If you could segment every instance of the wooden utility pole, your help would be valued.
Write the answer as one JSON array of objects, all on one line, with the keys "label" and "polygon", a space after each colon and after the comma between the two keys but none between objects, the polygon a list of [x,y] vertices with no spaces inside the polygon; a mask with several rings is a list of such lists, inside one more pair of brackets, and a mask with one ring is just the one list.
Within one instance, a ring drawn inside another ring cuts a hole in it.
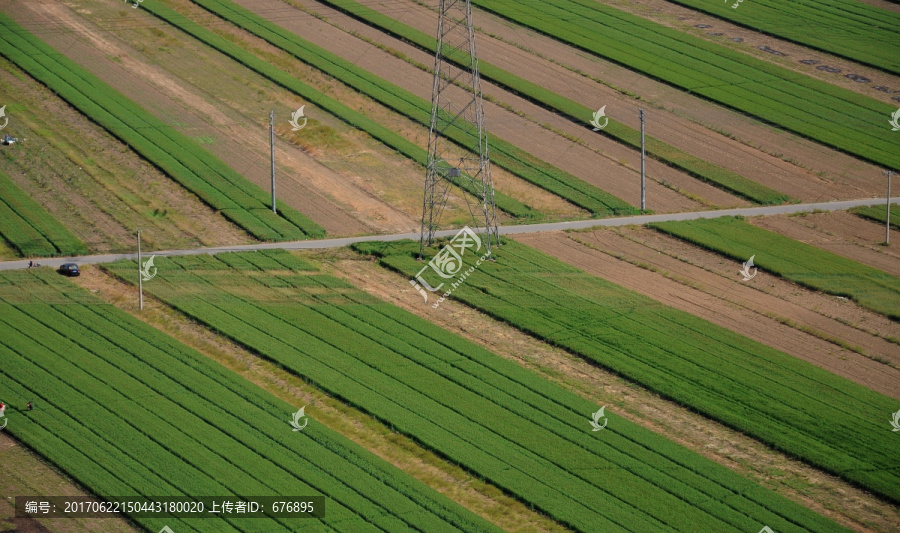
[{"label": "wooden utility pole", "polygon": [[273,213],[277,214],[276,203],[276,189],[275,166],[274,132],[274,109],[270,113],[270,143],[271,165],[271,189],[272,209]]},{"label": "wooden utility pole", "polygon": [[640,109],[641,139],[641,211],[645,211],[645,133],[644,111]]}]

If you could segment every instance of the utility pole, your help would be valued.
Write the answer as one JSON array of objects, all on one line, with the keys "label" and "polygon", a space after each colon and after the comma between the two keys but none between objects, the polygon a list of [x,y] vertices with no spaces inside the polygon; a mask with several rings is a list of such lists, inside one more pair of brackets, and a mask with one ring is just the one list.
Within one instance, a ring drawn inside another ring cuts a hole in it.
[{"label": "utility pole", "polygon": [[271,186],[272,208],[273,213],[277,214],[276,203],[276,189],[275,166],[274,136],[274,110],[270,110],[270,143],[271,165]]},{"label": "utility pole", "polygon": [[885,244],[889,244],[890,226],[890,220],[891,212],[890,214],[891,200],[891,179],[894,172],[893,170],[888,170],[883,172],[888,176],[887,200],[886,205],[886,235]]},{"label": "utility pole", "polygon": [[425,246],[431,245],[448,199],[451,185],[458,186],[474,222],[483,228],[487,253],[493,244],[499,245],[499,235],[483,106],[483,96],[480,83],[471,0],[439,0],[431,115],[419,255],[421,259]]},{"label": "utility pole", "polygon": [[641,211],[645,211],[645,137],[644,133],[645,129],[644,113],[643,109],[640,109],[641,139]]},{"label": "utility pole", "polygon": [[139,309],[142,310],[143,308],[142,282],[143,275],[142,271],[141,262],[141,230],[139,229],[137,233],[138,245],[138,254],[139,286]]}]

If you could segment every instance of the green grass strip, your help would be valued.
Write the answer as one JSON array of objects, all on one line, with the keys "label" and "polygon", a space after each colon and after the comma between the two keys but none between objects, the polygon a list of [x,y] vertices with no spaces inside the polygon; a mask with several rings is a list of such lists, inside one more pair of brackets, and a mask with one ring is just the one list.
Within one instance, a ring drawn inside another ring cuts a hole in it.
[{"label": "green grass strip", "polygon": [[89,251],[83,243],[48,212],[13,183],[10,177],[0,171],[0,225],[0,234],[17,249],[24,257],[45,257],[61,255],[86,255]]},{"label": "green grass strip", "polygon": [[882,271],[858,262],[758,227],[734,217],[722,217],[716,219],[653,223],[651,227],[740,261],[745,261],[752,256],[757,267],[809,288],[852,299],[860,305],[895,320],[900,320],[900,279]]},{"label": "green grass strip", "polygon": [[6,30],[0,37],[0,53],[56,93],[74,107],[132,148],[202,200],[257,238],[263,240],[297,240],[324,236],[324,229],[288,206],[279,204],[279,216],[266,209],[271,204],[269,195],[191,140],[35,37],[8,17],[0,13],[0,26]]},{"label": "green grass strip", "polygon": [[[299,96],[350,125],[366,133],[399,153],[424,167],[427,163],[427,152],[407,139],[321,92],[303,83],[297,79],[231,42],[208,30],[158,2],[143,5],[147,11],[205,44],[236,61],[251,70]],[[516,218],[531,219],[543,218],[543,214],[515,199],[498,191],[495,195],[495,203],[498,208]],[[457,185],[464,187],[470,192],[474,192],[468,181],[460,181]]]},{"label": "green grass strip", "polygon": [[[778,204],[790,201],[788,196],[724,168],[691,155],[651,136],[645,136],[647,155],[697,178],[758,204]],[[585,128],[591,128],[588,122],[592,119],[593,110],[482,60],[478,60],[478,65],[482,78],[491,81],[549,109],[555,110]],[[352,0],[323,0],[323,3],[352,16],[380,30],[413,44],[426,51],[433,52],[437,46],[435,38]],[[631,148],[640,149],[640,132],[610,118],[608,125],[599,132]],[[457,65],[470,65],[468,52],[445,45],[444,54]]]},{"label": "green grass strip", "polygon": [[[301,529],[315,531],[500,531],[489,523],[315,420],[315,409],[307,410],[308,424],[302,432],[292,432],[287,422],[297,407],[289,405],[174,339],[93,296],[47,270],[0,275],[0,342],[5,354],[0,376],[10,422],[6,430],[41,453],[99,496],[160,495],[215,496],[326,496],[325,516],[320,519],[266,519],[240,520],[231,515],[202,519],[180,519],[184,531],[268,533]],[[162,528],[162,519],[134,519],[151,532]],[[32,399],[37,408],[27,412],[17,408]]]},{"label": "green grass strip", "polygon": [[[646,388],[799,459],[894,502],[900,501],[900,474],[896,468],[896,443],[887,420],[896,408],[896,400],[724,328],[584,272],[525,245],[508,241],[495,252],[496,262],[485,261],[452,294],[452,298],[618,374]],[[415,242],[361,243],[353,246],[358,252],[376,255],[383,265],[412,277],[426,264],[415,259],[419,251]],[[425,279],[435,286],[437,275]]]},{"label": "green grass strip", "polygon": [[[328,51],[228,0],[191,0],[196,4],[227,21],[255,35],[395,111],[427,127],[430,123],[431,103],[376,76]],[[626,202],[537,158],[489,133],[488,138],[492,163],[535,185],[549,191],[598,216],[634,214],[636,209]],[[465,146],[470,144],[469,126],[459,124],[446,130],[447,137],[458,144]]]},{"label": "green grass strip", "polygon": [[488,11],[642,74],[764,121],[775,126],[868,161],[890,168],[900,168],[900,156],[888,125],[888,119],[894,108],[889,105],[696,37],[591,0],[549,0],[538,3],[524,3],[513,0],[474,0],[473,4]]},{"label": "green grass strip", "polygon": [[[886,212],[887,210],[885,206],[863,206],[850,209],[850,212],[863,218],[883,224],[886,222]],[[900,205],[895,204],[891,204],[890,208],[891,218],[890,226],[896,229],[900,229]]]},{"label": "green grass strip", "polygon": [[734,0],[724,3],[695,0],[670,0],[676,3],[767,34],[876,68],[900,76],[900,44],[895,37],[896,28],[900,27],[900,14],[853,0],[797,0],[789,2],[770,0],[752,0],[743,5]]}]

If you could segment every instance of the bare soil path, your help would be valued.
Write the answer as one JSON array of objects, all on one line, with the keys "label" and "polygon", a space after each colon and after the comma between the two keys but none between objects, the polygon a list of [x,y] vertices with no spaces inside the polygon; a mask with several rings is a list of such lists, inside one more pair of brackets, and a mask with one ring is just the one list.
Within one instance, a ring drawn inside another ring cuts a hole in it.
[{"label": "bare soil path", "polygon": [[[724,277],[655,250],[640,243],[643,233],[655,233],[647,229],[620,228],[570,234],[560,233],[542,233],[517,236],[517,240],[541,250],[585,271],[678,309],[685,311],[762,343],[805,360],[884,394],[900,399],[900,347],[802,307],[755,289],[757,285],[774,286],[774,276],[761,272],[750,282],[744,284],[736,271],[729,277]],[[825,339],[836,338],[863,351],[866,356]],[[782,285],[781,289],[793,291],[795,287]],[[892,366],[876,361],[875,357],[889,362]],[[783,323],[787,319],[796,327]]]}]

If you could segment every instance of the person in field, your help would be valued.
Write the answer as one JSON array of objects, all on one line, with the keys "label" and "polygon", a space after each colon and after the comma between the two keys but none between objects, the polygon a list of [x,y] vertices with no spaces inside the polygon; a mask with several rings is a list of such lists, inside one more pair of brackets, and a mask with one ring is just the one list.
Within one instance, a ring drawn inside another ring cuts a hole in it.
[{"label": "person in field", "polygon": [[1,402],[0,403],[0,417],[6,416],[5,415],[5,411],[6,407],[5,403]]}]

